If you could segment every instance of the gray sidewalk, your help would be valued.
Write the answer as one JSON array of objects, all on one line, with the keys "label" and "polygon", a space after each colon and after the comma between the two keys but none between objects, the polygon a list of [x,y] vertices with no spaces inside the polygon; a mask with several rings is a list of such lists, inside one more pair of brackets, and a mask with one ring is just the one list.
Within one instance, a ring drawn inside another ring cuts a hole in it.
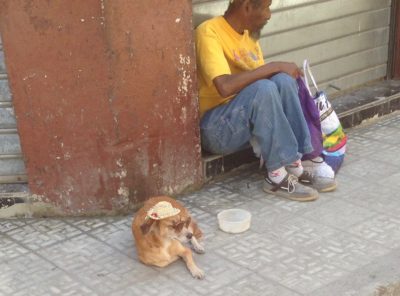
[{"label": "gray sidewalk", "polygon": [[[206,273],[206,278],[202,281],[193,279],[182,262],[177,262],[164,269],[145,266],[138,262],[130,230],[132,217],[37,219],[0,220],[0,295],[226,295],[314,295],[328,296],[373,295],[378,286],[400,281],[400,112],[393,114],[347,131],[349,137],[348,152],[344,165],[338,175],[339,186],[336,192],[320,194],[320,199],[311,203],[299,203],[280,199],[262,192],[263,175],[255,165],[245,167],[206,186],[201,191],[178,198],[190,209],[205,234],[206,254],[195,256],[195,260]],[[235,207],[248,209],[253,215],[251,229],[241,234],[231,235],[218,230],[216,215],[220,210]]]}]

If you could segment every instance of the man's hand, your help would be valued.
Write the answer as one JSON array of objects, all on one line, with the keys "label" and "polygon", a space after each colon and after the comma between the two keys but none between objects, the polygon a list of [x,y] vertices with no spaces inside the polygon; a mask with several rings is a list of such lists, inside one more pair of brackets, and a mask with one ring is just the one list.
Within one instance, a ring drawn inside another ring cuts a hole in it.
[{"label": "man's hand", "polygon": [[271,62],[271,63],[266,64],[271,66],[279,70],[276,72],[282,72],[286,73],[296,79],[303,75],[303,73],[301,69],[294,63],[288,62]]}]

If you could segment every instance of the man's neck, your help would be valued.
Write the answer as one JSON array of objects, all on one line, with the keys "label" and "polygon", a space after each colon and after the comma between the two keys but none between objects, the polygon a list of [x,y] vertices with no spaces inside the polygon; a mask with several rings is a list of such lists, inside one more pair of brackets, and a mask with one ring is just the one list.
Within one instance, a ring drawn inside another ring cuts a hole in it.
[{"label": "man's neck", "polygon": [[233,12],[228,11],[226,12],[225,12],[224,16],[223,16],[230,26],[237,32],[242,35],[244,32],[245,28],[240,20],[240,16],[234,14]]}]

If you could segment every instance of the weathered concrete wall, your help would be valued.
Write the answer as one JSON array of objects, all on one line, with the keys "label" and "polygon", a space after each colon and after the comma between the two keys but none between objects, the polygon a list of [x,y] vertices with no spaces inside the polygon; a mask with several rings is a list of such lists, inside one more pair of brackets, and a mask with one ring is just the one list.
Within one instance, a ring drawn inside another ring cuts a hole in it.
[{"label": "weathered concrete wall", "polygon": [[37,0],[0,0],[0,27],[23,153],[26,161],[30,190],[44,201],[49,202],[70,214],[87,214],[115,210],[125,210],[154,194],[175,194],[190,186],[196,186],[202,183],[195,73],[195,65],[191,19],[191,2],[186,0],[163,1],[155,0],[138,1],[118,0],[77,0],[59,1]]}]

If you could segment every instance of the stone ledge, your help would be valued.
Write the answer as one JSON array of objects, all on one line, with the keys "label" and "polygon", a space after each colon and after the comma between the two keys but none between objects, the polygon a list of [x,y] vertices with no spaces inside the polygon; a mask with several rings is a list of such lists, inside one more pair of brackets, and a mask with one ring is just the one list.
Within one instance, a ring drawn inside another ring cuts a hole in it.
[{"label": "stone ledge", "polygon": [[352,93],[344,95],[332,100],[332,103],[344,128],[349,128],[360,124],[365,120],[375,117],[377,117],[388,114],[400,109],[400,80],[390,80],[388,81],[382,81],[372,85],[366,86]]},{"label": "stone ledge", "polygon": [[229,171],[240,166],[244,164],[253,162],[258,161],[253,152],[251,148],[249,148],[227,155],[217,155],[205,154],[203,157],[203,174],[205,181],[209,181],[214,177]]}]

